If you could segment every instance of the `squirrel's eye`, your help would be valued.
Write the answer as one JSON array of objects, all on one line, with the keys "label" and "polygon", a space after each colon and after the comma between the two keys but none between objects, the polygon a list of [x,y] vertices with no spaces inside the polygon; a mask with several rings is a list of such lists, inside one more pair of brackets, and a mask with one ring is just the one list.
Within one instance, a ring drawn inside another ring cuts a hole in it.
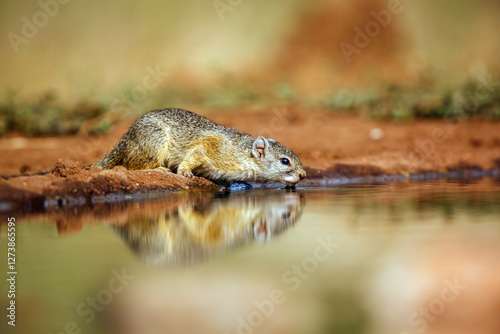
[{"label": "squirrel's eye", "polygon": [[290,165],[290,163],[289,159],[285,158],[281,158],[281,163],[284,165]]}]

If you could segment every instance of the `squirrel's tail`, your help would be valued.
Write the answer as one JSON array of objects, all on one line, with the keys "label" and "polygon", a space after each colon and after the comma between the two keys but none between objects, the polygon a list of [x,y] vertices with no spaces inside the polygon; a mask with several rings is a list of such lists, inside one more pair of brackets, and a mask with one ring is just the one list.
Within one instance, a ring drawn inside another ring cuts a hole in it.
[{"label": "squirrel's tail", "polygon": [[106,169],[110,169],[118,165],[123,165],[123,161],[125,149],[126,149],[126,145],[122,139],[102,160],[101,160],[93,164],[92,166],[100,168],[104,170]]}]

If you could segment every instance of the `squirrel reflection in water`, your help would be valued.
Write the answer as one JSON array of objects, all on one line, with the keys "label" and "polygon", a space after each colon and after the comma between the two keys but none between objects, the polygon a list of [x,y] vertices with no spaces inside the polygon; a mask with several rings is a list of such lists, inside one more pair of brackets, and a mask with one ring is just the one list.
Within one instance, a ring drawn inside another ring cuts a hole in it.
[{"label": "squirrel reflection in water", "polygon": [[305,196],[299,192],[281,192],[277,193],[258,193],[254,194],[240,193],[213,198],[208,202],[200,205],[180,206],[175,210],[152,217],[135,217],[123,225],[114,227],[128,245],[148,266],[161,267],[181,267],[190,266],[207,260],[217,255],[242,246],[251,242],[255,239],[262,242],[279,234],[291,227],[300,218],[305,202]]}]

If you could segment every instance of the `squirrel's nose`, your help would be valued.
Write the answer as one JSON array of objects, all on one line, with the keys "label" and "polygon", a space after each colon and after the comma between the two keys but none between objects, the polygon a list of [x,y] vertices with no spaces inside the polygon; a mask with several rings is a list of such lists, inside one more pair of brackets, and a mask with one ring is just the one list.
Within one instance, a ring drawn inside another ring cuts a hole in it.
[{"label": "squirrel's nose", "polygon": [[300,173],[299,176],[300,180],[302,180],[306,177],[306,173],[304,172],[302,173]]}]

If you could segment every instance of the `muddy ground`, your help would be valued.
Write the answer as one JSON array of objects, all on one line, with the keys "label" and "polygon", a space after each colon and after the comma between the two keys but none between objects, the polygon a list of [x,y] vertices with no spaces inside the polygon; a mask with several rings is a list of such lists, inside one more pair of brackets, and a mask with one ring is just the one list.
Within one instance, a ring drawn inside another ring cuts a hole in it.
[{"label": "muddy ground", "polygon": [[[347,114],[316,110],[306,110],[289,107],[277,107],[271,110],[248,110],[216,112],[193,110],[223,125],[230,126],[255,136],[262,135],[279,141],[296,152],[308,170],[308,177],[300,185],[307,186],[325,178],[353,178],[358,176],[373,177],[396,175],[400,178],[407,178],[414,174],[430,172],[445,173],[451,171],[477,172],[500,168],[500,122],[473,120],[448,121],[440,120],[418,120],[399,123],[376,120]],[[174,174],[157,171],[129,171],[121,167],[106,171],[91,167],[81,168],[98,160],[117,143],[132,122],[120,122],[109,134],[89,136],[81,135],[39,138],[27,138],[13,134],[0,140],[0,154],[5,158],[0,161],[0,201],[4,202],[2,211],[25,209],[30,210],[33,205],[52,205],[83,204],[91,198],[103,201],[113,200],[113,194],[129,195],[149,192],[156,193],[168,190],[204,188],[216,191],[215,185],[202,178],[188,179]]]}]

